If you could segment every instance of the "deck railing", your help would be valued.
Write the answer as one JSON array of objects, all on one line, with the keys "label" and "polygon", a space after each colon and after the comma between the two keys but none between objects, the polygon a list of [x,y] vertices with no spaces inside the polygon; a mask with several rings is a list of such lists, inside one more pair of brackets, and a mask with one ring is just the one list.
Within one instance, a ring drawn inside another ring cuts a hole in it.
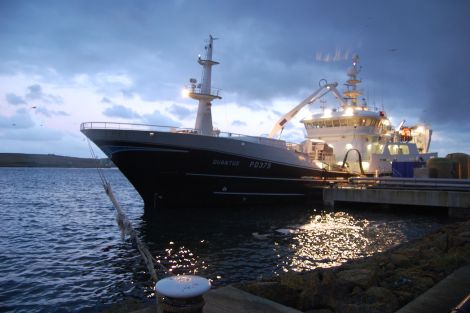
[{"label": "deck railing", "polygon": [[[200,135],[197,129],[155,125],[128,123],[106,122],[85,122],[80,125],[80,130],[93,129],[127,130],[137,131],[160,132],[164,132],[179,133],[193,135]],[[218,129],[214,129],[212,136],[217,137],[227,138],[249,142],[257,143],[274,146],[285,148],[288,146],[292,146],[297,144],[290,143],[280,140],[263,137],[252,136],[228,132],[222,132]]]},{"label": "deck railing", "polygon": [[190,95],[191,94],[195,94],[206,95],[211,96],[215,98],[221,98],[220,93],[221,93],[221,89],[219,88],[211,88],[209,92],[209,95],[208,93],[203,91],[201,87],[193,87],[189,85],[188,87],[187,85],[187,89]]}]

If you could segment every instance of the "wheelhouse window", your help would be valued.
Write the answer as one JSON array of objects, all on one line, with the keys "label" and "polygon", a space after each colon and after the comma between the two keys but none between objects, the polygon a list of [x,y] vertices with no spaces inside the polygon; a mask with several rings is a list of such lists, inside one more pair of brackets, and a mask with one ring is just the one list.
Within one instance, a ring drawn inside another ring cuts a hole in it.
[{"label": "wheelhouse window", "polygon": [[403,154],[408,155],[409,153],[409,149],[408,145],[403,145],[393,144],[395,145],[390,145],[389,144],[388,149],[391,155],[399,155]]},{"label": "wheelhouse window", "polygon": [[315,128],[336,127],[355,127],[359,126],[364,127],[379,127],[379,120],[374,118],[369,118],[353,117],[351,118],[329,119],[325,119],[313,121],[306,122],[305,125],[306,128]]},{"label": "wheelhouse window", "polygon": [[375,143],[371,145],[371,153],[378,154],[382,154],[384,149],[384,145],[383,144]]}]

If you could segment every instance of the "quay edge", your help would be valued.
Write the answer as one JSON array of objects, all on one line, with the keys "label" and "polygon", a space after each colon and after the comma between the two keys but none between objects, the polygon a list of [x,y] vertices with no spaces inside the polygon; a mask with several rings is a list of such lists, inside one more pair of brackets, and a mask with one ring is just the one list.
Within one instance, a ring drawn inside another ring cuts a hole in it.
[{"label": "quay edge", "polygon": [[375,204],[397,206],[410,206],[436,208],[441,208],[447,211],[448,217],[465,218],[470,218],[470,180],[466,179],[451,180],[429,179],[404,179],[382,178],[352,178],[348,185],[337,186],[333,186],[323,189],[323,201],[325,206],[333,207],[341,203],[354,203],[368,205]]}]

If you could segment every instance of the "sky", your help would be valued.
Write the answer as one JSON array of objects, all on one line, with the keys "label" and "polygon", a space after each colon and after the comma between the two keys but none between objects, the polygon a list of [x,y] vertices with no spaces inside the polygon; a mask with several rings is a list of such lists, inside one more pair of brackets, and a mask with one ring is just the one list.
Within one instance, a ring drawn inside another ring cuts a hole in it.
[{"label": "sky", "polygon": [[[198,54],[203,54],[205,42],[210,34],[216,37],[213,58],[221,63],[213,68],[212,86],[221,89],[222,99],[213,101],[212,111],[214,126],[224,131],[258,136],[268,134],[278,118],[316,90],[320,79],[339,82],[341,90],[353,53],[360,56],[362,83],[360,87],[371,108],[385,109],[395,125],[406,119],[406,124],[426,123],[432,126],[433,136],[430,150],[442,156],[455,152],[470,153],[470,100],[470,0],[325,1],[311,0],[257,0],[197,1],[181,0],[123,1],[117,0],[43,1],[0,0],[0,152],[47,153],[71,156],[90,157],[87,141],[80,131],[80,123],[91,121],[107,121],[193,128],[198,102],[182,97],[181,90],[192,77],[200,79],[201,67],[196,63]],[[301,141],[304,135],[303,125],[298,121],[319,110],[320,104],[316,103],[300,112],[283,133],[283,138],[292,141]],[[326,105],[334,107],[338,102],[326,96]]]}]

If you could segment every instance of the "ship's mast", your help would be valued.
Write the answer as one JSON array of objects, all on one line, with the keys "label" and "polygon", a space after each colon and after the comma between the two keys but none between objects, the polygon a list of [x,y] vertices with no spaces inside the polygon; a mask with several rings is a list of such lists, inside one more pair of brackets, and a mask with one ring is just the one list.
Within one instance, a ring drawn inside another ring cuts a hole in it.
[{"label": "ship's mast", "polygon": [[213,65],[220,64],[212,59],[213,41],[216,39],[210,35],[208,43],[205,47],[206,53],[204,60],[199,55],[198,62],[203,67],[202,76],[202,81],[198,85],[196,79],[190,79],[191,84],[189,94],[190,97],[199,101],[198,110],[196,119],[195,128],[200,135],[213,136],[213,128],[211,112],[211,101],[214,99],[221,99],[217,92],[213,92],[211,88],[211,70]]},{"label": "ship's mast", "polygon": [[344,98],[348,100],[348,104],[355,107],[358,105],[358,98],[361,94],[361,93],[357,88],[357,84],[361,83],[361,81],[357,77],[360,71],[359,62],[359,57],[357,54],[352,57],[352,67],[348,69],[347,74],[349,78],[346,85],[348,89],[348,90],[344,92]]}]

